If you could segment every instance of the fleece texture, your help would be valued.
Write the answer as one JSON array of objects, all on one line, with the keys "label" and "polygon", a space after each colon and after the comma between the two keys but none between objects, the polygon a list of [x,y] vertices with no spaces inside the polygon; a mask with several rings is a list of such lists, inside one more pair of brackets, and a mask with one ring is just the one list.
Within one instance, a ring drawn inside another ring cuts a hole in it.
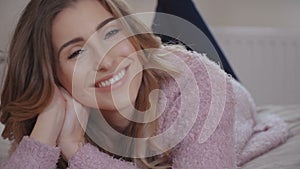
[{"label": "fleece texture", "polygon": [[[197,169],[201,168],[218,169],[234,169],[252,159],[264,153],[282,143],[286,140],[288,135],[287,126],[278,116],[267,116],[258,122],[255,118],[256,116],[255,105],[248,91],[241,85],[223,71],[220,66],[210,60],[204,55],[186,50],[177,46],[162,46],[161,49],[167,52],[166,58],[172,63],[174,67],[184,71],[180,72],[180,76],[176,76],[166,84],[160,86],[164,94],[159,97],[159,110],[163,112],[158,121],[157,135],[165,134],[165,138],[160,141],[162,146],[170,147],[170,153],[173,162],[172,169]],[[24,136],[14,153],[6,160],[0,164],[0,169],[8,169],[15,168],[30,169],[37,168],[54,169],[59,158],[60,150],[58,147],[51,147],[43,144]],[[79,149],[77,153],[69,160],[69,169],[105,169],[110,168],[119,169],[137,169],[138,167],[131,162],[113,158],[113,157],[100,151],[92,145],[88,143]]]}]

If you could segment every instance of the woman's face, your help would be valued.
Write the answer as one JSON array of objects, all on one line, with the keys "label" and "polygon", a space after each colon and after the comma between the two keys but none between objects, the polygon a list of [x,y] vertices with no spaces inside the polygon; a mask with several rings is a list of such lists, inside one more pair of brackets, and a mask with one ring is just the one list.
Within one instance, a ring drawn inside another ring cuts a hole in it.
[{"label": "woman's face", "polygon": [[54,52],[58,55],[59,64],[58,73],[59,79],[64,88],[77,100],[85,106],[96,108],[109,112],[121,109],[127,109],[133,106],[136,99],[141,82],[142,76],[142,66],[139,60],[135,49],[126,36],[126,32],[110,12],[108,12],[97,0],[83,0],[76,3],[72,6],[68,7],[58,14],[53,23],[52,30],[52,42],[54,46]]}]

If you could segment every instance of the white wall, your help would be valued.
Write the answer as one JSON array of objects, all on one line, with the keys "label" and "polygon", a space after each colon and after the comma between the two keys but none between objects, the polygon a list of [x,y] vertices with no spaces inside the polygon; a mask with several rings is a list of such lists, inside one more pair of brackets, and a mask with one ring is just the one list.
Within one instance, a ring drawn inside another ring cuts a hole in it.
[{"label": "white wall", "polygon": [[[195,3],[210,27],[231,26],[261,26],[283,28],[294,28],[300,29],[300,23],[298,19],[300,16],[300,0],[242,0],[194,0]],[[0,38],[0,49],[6,49],[11,38],[11,35],[20,14],[25,5],[30,1],[28,0],[0,0],[0,19],[1,23]],[[126,0],[137,12],[153,11],[156,5],[156,0]],[[144,21],[149,25],[151,20]],[[176,3],[176,0],[173,1]]]},{"label": "white wall", "polygon": [[195,0],[194,2],[197,4],[198,8],[201,12],[207,21],[211,26],[254,26],[279,27],[283,27],[288,28],[292,27],[296,28],[300,28],[300,22],[297,22],[297,20],[300,16],[300,0],[236,0]]},{"label": "white wall", "polygon": [[[269,27],[300,28],[300,22],[296,19],[300,17],[300,0],[193,0],[197,7],[201,12],[206,21],[209,25],[214,27],[225,26],[264,26]],[[153,11],[156,5],[156,0],[125,0],[138,12]],[[150,23],[147,20],[146,23]],[[176,3],[176,0],[173,1]]]},{"label": "white wall", "polygon": [[22,11],[25,6],[29,1],[30,0],[0,0],[0,20],[1,24],[0,35],[0,49],[6,51],[7,51],[8,45],[12,35],[13,29],[14,29],[20,15]]},{"label": "white wall", "polygon": [[[205,19],[209,26],[213,27],[228,26],[258,26],[292,28],[300,29],[300,23],[298,19],[300,16],[300,0],[242,0],[194,0],[195,3]],[[30,0],[0,0],[0,19],[1,23],[0,38],[0,49],[6,49],[11,38],[11,34],[21,12],[24,7]],[[156,0],[126,0],[137,12],[153,11],[156,5]],[[151,20],[145,22],[150,25]],[[176,3],[176,0],[173,2]]]}]

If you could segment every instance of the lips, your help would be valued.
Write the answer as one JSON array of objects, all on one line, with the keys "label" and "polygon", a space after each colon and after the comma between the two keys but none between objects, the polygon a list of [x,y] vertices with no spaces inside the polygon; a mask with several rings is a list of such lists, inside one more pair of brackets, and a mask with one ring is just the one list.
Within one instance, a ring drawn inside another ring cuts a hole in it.
[{"label": "lips", "polygon": [[101,80],[96,82],[95,85],[96,88],[105,88],[115,84],[121,81],[125,76],[127,72],[127,68],[124,68],[122,69],[113,75],[110,75],[101,79]]}]

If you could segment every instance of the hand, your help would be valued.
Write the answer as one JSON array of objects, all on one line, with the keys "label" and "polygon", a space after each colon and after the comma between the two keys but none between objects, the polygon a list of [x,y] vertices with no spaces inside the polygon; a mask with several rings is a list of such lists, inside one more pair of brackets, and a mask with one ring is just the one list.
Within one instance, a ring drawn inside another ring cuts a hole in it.
[{"label": "hand", "polygon": [[78,151],[80,147],[85,141],[85,140],[84,136],[89,116],[89,113],[86,107],[85,107],[79,103],[73,98],[65,91],[61,90],[64,97],[65,97],[66,101],[66,109],[65,120],[60,134],[58,140],[58,145],[61,149],[63,154],[68,161],[77,151]]},{"label": "hand", "polygon": [[53,98],[51,102],[41,114],[39,114],[35,125],[30,135],[30,139],[31,138],[45,144],[47,144],[51,146],[56,146],[56,142],[59,135],[64,122],[66,102],[65,99],[58,88],[55,85],[55,89]]}]

